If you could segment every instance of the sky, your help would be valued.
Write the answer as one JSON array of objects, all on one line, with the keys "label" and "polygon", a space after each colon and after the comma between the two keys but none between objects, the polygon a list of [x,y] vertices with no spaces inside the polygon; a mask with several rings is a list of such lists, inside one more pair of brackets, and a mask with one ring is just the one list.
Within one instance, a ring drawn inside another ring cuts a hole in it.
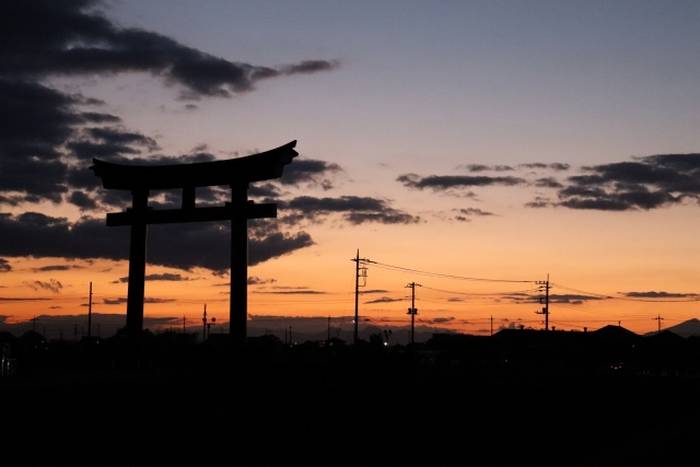
[{"label": "sky", "polygon": [[[353,309],[354,253],[372,260],[361,299],[361,315],[375,323],[406,324],[407,282],[416,281],[420,324],[485,334],[493,316],[496,327],[542,327],[536,280],[552,280],[550,323],[564,330],[618,323],[638,332],[655,330],[659,314],[667,325],[698,316],[700,155],[700,3],[693,1],[637,1],[283,2],[80,0],[17,2],[7,5],[0,21],[0,98],[6,123],[0,133],[0,321],[9,324],[39,316],[84,314],[89,281],[93,282],[96,312],[111,314],[125,313],[128,229],[104,227],[104,213],[122,211],[129,197],[103,190],[89,168],[92,157],[125,162],[177,163],[231,158],[267,150],[297,139],[299,155],[280,181],[256,184],[249,196],[257,201],[273,199],[279,204],[279,219],[250,222],[250,317],[277,316],[333,317],[348,326]],[[170,317],[198,322],[204,302],[221,323],[227,320],[228,225],[190,224],[149,228],[145,315],[161,325]],[[226,200],[225,189],[199,190],[197,202],[219,204]],[[178,205],[178,193],[152,193],[150,203],[158,208]]]}]

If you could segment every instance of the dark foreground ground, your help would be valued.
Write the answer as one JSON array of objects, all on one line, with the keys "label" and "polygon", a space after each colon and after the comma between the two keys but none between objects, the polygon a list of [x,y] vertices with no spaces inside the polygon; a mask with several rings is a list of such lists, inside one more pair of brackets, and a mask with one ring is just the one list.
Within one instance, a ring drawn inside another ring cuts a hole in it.
[{"label": "dark foreground ground", "polygon": [[126,466],[293,465],[344,466],[427,465],[550,465],[555,466],[698,465],[700,379],[694,371],[695,353],[686,354],[683,365],[671,365],[657,359],[620,361],[621,353],[599,355],[586,348],[573,353],[558,346],[537,349],[469,342],[447,342],[410,349],[365,345],[361,347],[303,345],[290,348],[273,341],[258,340],[242,348],[213,343],[198,345],[168,341],[137,349],[126,344],[56,345],[50,350],[24,355],[17,376],[0,379],[0,465],[121,465]]}]

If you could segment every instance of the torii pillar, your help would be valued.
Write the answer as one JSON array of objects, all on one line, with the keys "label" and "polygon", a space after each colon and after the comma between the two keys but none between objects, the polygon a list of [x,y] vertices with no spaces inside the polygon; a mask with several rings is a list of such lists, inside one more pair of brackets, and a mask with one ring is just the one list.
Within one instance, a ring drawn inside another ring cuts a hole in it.
[{"label": "torii pillar", "polygon": [[[294,149],[296,140],[266,152],[240,158],[227,160],[175,165],[145,166],[109,163],[95,159],[91,168],[102,180],[104,188],[128,190],[132,193],[132,207],[124,212],[107,214],[107,226],[130,225],[129,277],[127,307],[127,331],[133,337],[141,334],[143,326],[144,289],[148,224],[212,221],[229,221],[231,238],[230,261],[230,335],[236,342],[241,342],[246,338],[247,314],[248,219],[277,217],[277,204],[269,203],[257,204],[247,199],[247,193],[250,182],[274,179],[282,176],[283,170],[298,154]],[[195,197],[196,187],[228,185],[231,189],[231,201],[222,206],[196,208]],[[148,197],[151,190],[174,189],[182,189],[182,205],[180,209],[156,210],[148,207]]]},{"label": "torii pillar", "polygon": [[230,229],[231,242],[230,247],[230,266],[229,329],[230,334],[235,341],[241,341],[246,338],[247,328],[247,285],[248,275],[247,271],[248,265],[248,230],[247,225],[248,217],[245,211],[247,200],[247,186],[241,186],[233,187],[231,192],[232,198],[231,204],[232,210]]}]

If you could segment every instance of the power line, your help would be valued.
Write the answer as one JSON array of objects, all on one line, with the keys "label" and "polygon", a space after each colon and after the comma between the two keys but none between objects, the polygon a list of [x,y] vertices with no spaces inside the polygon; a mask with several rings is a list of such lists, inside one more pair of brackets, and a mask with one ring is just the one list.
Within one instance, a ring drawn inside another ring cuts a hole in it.
[{"label": "power line", "polygon": [[501,279],[487,278],[463,276],[450,274],[440,273],[393,265],[372,260],[362,260],[367,264],[373,265],[398,271],[407,272],[438,277],[460,280],[490,282],[513,283],[535,283],[535,280],[519,280]]},{"label": "power line", "polygon": [[470,292],[456,291],[436,288],[424,285],[423,284],[423,288],[439,292],[456,295],[473,296],[499,296],[511,294],[524,293],[537,291],[538,289],[533,288],[514,291],[492,292]]},{"label": "power line", "polygon": [[690,299],[672,300],[660,300],[626,297],[622,297],[586,291],[569,287],[558,283],[551,284],[552,285],[565,290],[605,299],[639,302],[660,303],[677,303],[698,302],[700,301],[700,297]]}]

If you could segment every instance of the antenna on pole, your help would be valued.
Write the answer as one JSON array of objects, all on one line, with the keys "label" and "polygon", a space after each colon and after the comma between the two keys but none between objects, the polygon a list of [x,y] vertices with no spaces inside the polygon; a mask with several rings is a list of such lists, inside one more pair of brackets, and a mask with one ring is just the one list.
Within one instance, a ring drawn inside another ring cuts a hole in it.
[{"label": "antenna on pole", "polygon": [[406,288],[410,288],[412,292],[411,299],[411,306],[408,310],[407,315],[408,313],[411,317],[410,345],[415,345],[415,317],[418,312],[415,306],[415,290],[416,286],[421,287],[421,285],[414,282],[412,282],[408,284],[407,283]]},{"label": "antenna on pole", "polygon": [[203,317],[202,316],[203,328],[203,341],[205,341],[207,336],[207,310],[206,312],[207,306],[208,305],[204,304]]},{"label": "antenna on pole", "polygon": [[549,274],[547,274],[547,279],[544,281],[537,281],[538,290],[545,295],[539,298],[539,302],[544,305],[541,311],[535,313],[544,315],[544,319],[545,331],[549,331],[549,292],[551,288],[549,278]]},{"label": "antenna on pole", "polygon": [[[359,339],[359,287],[366,287],[367,277],[367,271],[368,269],[365,265],[361,266],[361,262],[363,264],[369,260],[365,258],[360,258],[359,248],[358,250],[357,248],[356,257],[350,260],[355,262],[355,296],[354,319],[353,344],[357,344]],[[362,278],[362,284],[360,281]]]},{"label": "antenna on pole", "polygon": [[658,326],[658,330],[657,333],[660,333],[661,331],[661,321],[662,321],[665,319],[659,315],[656,315],[658,316],[652,319],[656,321],[657,321]]}]

